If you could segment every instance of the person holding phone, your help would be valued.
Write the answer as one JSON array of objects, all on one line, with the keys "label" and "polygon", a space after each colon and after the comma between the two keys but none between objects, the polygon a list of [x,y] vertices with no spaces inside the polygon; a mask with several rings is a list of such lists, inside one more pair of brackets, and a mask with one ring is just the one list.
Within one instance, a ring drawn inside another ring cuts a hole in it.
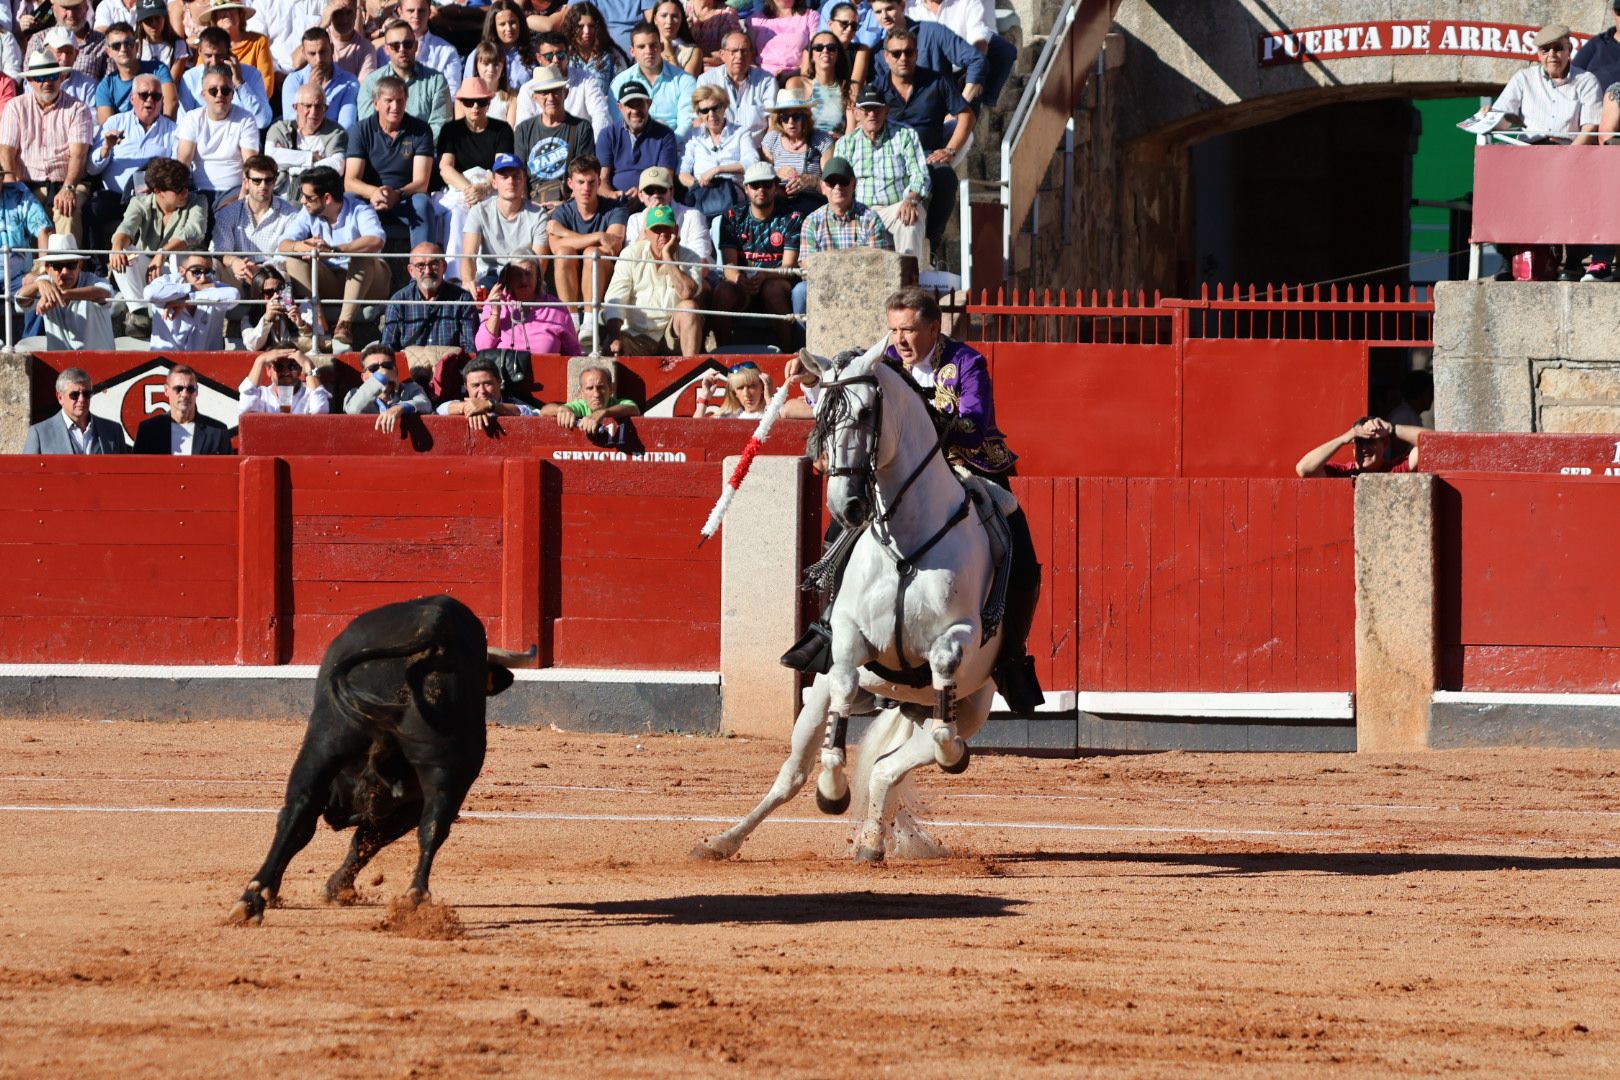
[{"label": "person holding phone", "polygon": [[576,356],[582,352],[578,336],[567,310],[556,296],[545,291],[541,282],[538,260],[525,258],[507,264],[488,294],[475,340],[478,349],[514,349],[530,353]]}]

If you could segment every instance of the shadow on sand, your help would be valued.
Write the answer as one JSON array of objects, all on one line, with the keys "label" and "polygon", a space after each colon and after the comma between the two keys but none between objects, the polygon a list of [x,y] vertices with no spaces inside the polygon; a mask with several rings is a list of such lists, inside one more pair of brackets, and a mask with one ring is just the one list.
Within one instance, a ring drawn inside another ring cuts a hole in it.
[{"label": "shadow on sand", "polygon": [[1189,868],[1186,876],[1256,876],[1279,873],[1306,872],[1341,875],[1381,876],[1419,872],[1478,873],[1508,870],[1526,871],[1605,870],[1620,869],[1620,857],[1508,856],[1450,853],[1304,852],[1202,851],[1198,852],[1038,852],[998,854],[997,861],[1010,868],[1023,864],[1052,863],[1120,863]]},{"label": "shadow on sand", "polygon": [[546,907],[615,921],[619,925],[705,925],[731,923],[758,925],[809,925],[830,923],[1003,917],[1012,915],[1026,902],[1005,897],[947,893],[879,893],[858,891],[850,892],[764,894],[756,895],[700,894],[617,901],[551,904]]}]

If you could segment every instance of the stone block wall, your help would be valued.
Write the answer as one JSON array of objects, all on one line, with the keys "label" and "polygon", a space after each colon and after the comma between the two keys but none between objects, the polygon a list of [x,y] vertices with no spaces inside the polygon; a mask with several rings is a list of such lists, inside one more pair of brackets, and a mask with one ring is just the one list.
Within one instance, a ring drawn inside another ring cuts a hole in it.
[{"label": "stone block wall", "polygon": [[1512,282],[1441,282],[1435,289],[1434,335],[1435,417],[1437,430],[1483,432],[1620,432],[1620,289],[1609,283]]}]

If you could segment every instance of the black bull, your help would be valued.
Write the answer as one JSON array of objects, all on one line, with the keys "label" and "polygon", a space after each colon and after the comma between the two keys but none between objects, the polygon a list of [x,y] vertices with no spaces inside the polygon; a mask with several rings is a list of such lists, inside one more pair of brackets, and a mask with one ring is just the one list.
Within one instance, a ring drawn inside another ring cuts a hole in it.
[{"label": "black bull", "polygon": [[265,907],[274,903],[288,863],[311,839],[321,816],[335,829],[356,829],[347,856],[324,888],[327,900],[352,902],[356,875],[379,850],[417,826],[420,858],[407,896],[417,902],[427,898],[431,864],[482,765],[486,748],[485,699],[513,685],[510,667],[530,664],[535,656],[488,648],[484,625],[465,605],[445,595],[382,606],[357,616],[327,649],[317,678],[314,703],[301,749],[291,772],[270,852],[230,914],[231,922],[261,922]]}]

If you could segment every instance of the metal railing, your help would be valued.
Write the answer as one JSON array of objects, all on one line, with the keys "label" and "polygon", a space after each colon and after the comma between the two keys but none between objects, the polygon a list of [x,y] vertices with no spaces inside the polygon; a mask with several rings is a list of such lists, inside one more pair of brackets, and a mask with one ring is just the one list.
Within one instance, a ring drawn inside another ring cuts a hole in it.
[{"label": "metal railing", "polygon": [[[441,256],[448,266],[462,257],[504,263],[531,261],[541,264],[580,260],[588,270],[589,293],[578,300],[519,300],[505,295],[496,302],[522,310],[536,308],[563,308],[578,318],[581,330],[589,326],[590,356],[600,356],[605,311],[628,306],[596,299],[603,294],[603,264],[634,263],[697,269],[703,274],[735,268],[746,273],[798,278],[803,275],[799,268],[746,267],[734,264],[647,259],[591,252],[579,255],[491,254]],[[408,260],[414,257],[408,252],[338,253],[306,256],[298,253],[233,250],[156,249],[57,249],[52,255],[71,254],[79,257],[121,255],[134,259],[158,256],[178,260],[200,255],[216,260],[226,257],[251,258],[275,269],[292,285],[293,281],[283,265],[287,260],[355,259]],[[34,255],[36,271],[45,265],[37,248],[22,249],[0,245],[0,259],[7,270],[0,286],[0,301],[4,306],[4,348],[14,352],[16,341],[14,320],[16,295],[11,286],[10,260],[16,255]],[[680,313],[729,318],[740,317],[764,321],[802,323],[806,317],[791,313],[750,312],[634,303],[638,312],[674,315]],[[475,294],[468,300],[455,300],[360,297],[353,302],[358,306],[416,306],[484,308],[490,301]],[[200,306],[269,307],[269,298],[241,295],[236,298],[186,301]],[[341,297],[321,298],[319,272],[310,272],[309,302],[320,317],[322,304],[344,303]],[[104,303],[134,307],[144,305],[161,306],[161,302],[124,296],[116,280],[110,283],[113,293]],[[312,352],[331,334],[311,326]],[[234,288],[235,282],[216,277],[217,283]]]}]

